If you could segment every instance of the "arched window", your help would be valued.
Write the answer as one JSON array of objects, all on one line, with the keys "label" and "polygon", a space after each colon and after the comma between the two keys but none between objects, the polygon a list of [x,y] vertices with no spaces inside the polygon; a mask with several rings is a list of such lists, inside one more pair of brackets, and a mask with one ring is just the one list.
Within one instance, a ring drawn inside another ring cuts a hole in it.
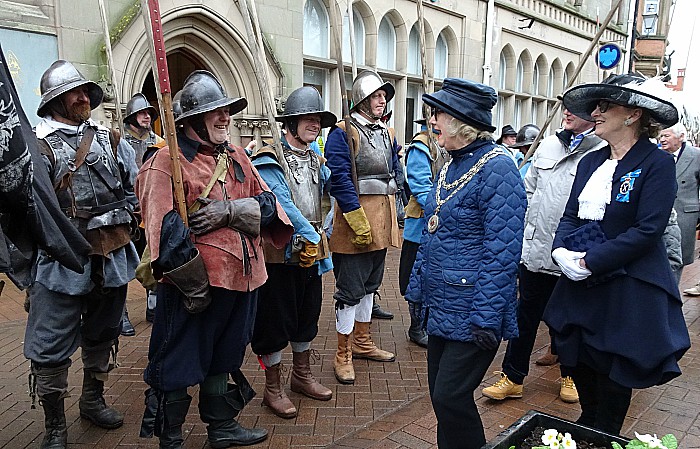
[{"label": "arched window", "polygon": [[329,37],[328,33],[329,27],[329,22],[326,9],[322,3],[318,0],[307,0],[304,9],[304,14],[303,19],[304,23],[303,54],[325,58],[329,58]]},{"label": "arched window", "polygon": [[386,16],[381,20],[378,32],[377,67],[385,69],[394,70],[396,69],[396,56],[395,52],[396,46],[396,35],[393,24],[391,22]]},{"label": "arched window", "polygon": [[447,77],[448,57],[448,49],[446,41],[441,33],[438,37],[436,43],[434,63],[434,77],[438,79],[443,79]]},{"label": "arched window", "polygon": [[546,95],[551,98],[554,97],[554,89],[555,71],[553,65],[549,70],[548,78],[547,83],[547,90]]},{"label": "arched window", "polygon": [[536,63],[533,68],[533,75],[532,90],[531,92],[535,95],[539,95],[540,73],[538,64]]},{"label": "arched window", "polygon": [[[365,57],[364,53],[365,41],[365,35],[364,24],[360,15],[354,7],[353,9],[353,20],[355,49],[355,56],[356,64],[361,65],[365,65]],[[349,19],[346,11],[343,18],[343,61],[347,62],[351,62]]]},{"label": "arched window", "polygon": [[412,27],[409,36],[408,57],[407,72],[411,74],[421,74],[420,46],[420,40],[418,26],[417,24]]},{"label": "arched window", "polygon": [[507,62],[506,56],[504,52],[500,52],[499,62],[498,85],[498,89],[506,89]]},{"label": "arched window", "polygon": [[516,68],[515,91],[518,92],[523,92],[524,69],[524,65],[521,58],[519,58],[517,62]]}]

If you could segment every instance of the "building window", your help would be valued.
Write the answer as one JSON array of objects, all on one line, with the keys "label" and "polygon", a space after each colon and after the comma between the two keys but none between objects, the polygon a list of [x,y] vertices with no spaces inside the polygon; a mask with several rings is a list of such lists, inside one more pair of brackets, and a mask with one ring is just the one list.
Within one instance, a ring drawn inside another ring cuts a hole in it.
[{"label": "building window", "polygon": [[500,53],[499,62],[498,85],[498,89],[506,89],[506,83],[507,61],[506,56],[503,51]]},{"label": "building window", "polygon": [[[361,65],[365,64],[364,50],[365,38],[364,24],[360,16],[355,8],[353,8],[353,22],[355,46],[355,58],[356,64]],[[343,62],[351,62],[349,19],[346,12],[343,19]]]},{"label": "building window", "polygon": [[530,118],[531,123],[537,124],[538,122],[538,111],[539,103],[533,99],[531,102],[531,120]]},{"label": "building window", "polygon": [[521,126],[522,118],[522,99],[516,98],[514,106],[514,114],[513,121],[514,125],[513,125],[516,130],[519,130]]},{"label": "building window", "polygon": [[413,121],[420,118],[423,118],[423,114],[421,110],[422,104],[421,95],[423,91],[421,84],[407,82],[406,105],[405,136],[407,141],[417,132],[419,128]]},{"label": "building window", "polygon": [[540,83],[540,75],[539,68],[538,64],[535,64],[533,68],[533,76],[532,89],[532,93],[535,95],[539,95],[540,91],[539,87]]},{"label": "building window", "polygon": [[326,107],[328,107],[328,100],[327,95],[323,95],[326,93],[327,89],[328,72],[327,70],[314,67],[304,67],[303,74],[303,84],[306,86],[312,86],[316,88],[319,92],[324,100]]},{"label": "building window", "polygon": [[411,74],[421,74],[420,45],[420,41],[418,25],[416,23],[412,28],[409,35],[408,56],[407,72]]},{"label": "building window", "polygon": [[553,67],[550,67],[547,82],[547,90],[546,95],[551,98],[554,97],[554,89],[555,71]]},{"label": "building window", "polygon": [[377,67],[385,69],[395,70],[396,66],[396,57],[395,53],[396,45],[396,36],[393,24],[390,21],[386,16],[381,21],[378,31]]},{"label": "building window", "polygon": [[563,91],[566,91],[567,87],[569,83],[569,76],[567,71],[565,71],[563,75]]},{"label": "building window", "polygon": [[444,38],[442,32],[438,37],[436,44],[435,52],[434,65],[434,77],[438,79],[443,79],[447,77],[448,59],[448,49],[447,44]]},{"label": "building window", "polygon": [[505,124],[506,101],[505,97],[499,95],[496,108],[496,123],[495,125],[498,131],[500,132]]},{"label": "building window", "polygon": [[516,92],[523,92],[524,69],[524,66],[521,58],[519,58],[517,62],[516,70],[515,89]]},{"label": "building window", "polygon": [[324,58],[329,58],[329,21],[326,9],[319,0],[307,0],[304,9],[304,15],[303,19],[304,23],[303,54]]}]

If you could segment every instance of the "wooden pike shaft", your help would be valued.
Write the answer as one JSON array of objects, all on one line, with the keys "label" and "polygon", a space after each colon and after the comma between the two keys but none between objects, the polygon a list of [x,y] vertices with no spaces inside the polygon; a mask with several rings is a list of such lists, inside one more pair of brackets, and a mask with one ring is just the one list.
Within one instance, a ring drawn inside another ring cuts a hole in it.
[{"label": "wooden pike shaft", "polygon": [[106,10],[104,0],[99,0],[99,5],[103,27],[106,53],[108,65],[114,91],[114,95],[116,110],[117,126],[116,128],[122,129],[123,121],[121,111],[121,105],[120,92],[117,83],[116,71],[115,70],[108,24]]},{"label": "wooden pike shaft", "polygon": [[172,97],[167,60],[163,37],[160,9],[158,0],[141,0],[141,4],[145,26],[149,41],[154,44],[149,46],[151,55],[154,80],[158,86],[157,94],[165,129],[165,138],[168,145],[171,162],[173,189],[178,212],[186,226],[188,225],[187,208],[184,191],[180,161],[180,153],[177,142],[175,123],[172,108]]}]

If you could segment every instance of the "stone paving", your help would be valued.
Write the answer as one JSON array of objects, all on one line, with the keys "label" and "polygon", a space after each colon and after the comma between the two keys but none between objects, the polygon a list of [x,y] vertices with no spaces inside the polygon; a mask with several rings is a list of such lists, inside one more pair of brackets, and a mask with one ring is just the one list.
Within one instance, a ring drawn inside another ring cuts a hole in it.
[{"label": "stone paving", "polygon": [[[373,337],[382,348],[396,353],[396,363],[355,361],[357,376],[355,386],[340,385],[334,378],[332,364],[336,343],[332,297],[333,289],[332,273],[324,278],[324,303],[318,336],[313,345],[322,358],[312,369],[319,380],[333,390],[334,396],[329,402],[314,401],[286,390],[300,412],[296,418],[287,420],[276,417],[261,404],[264,376],[254,356],[248,353],[243,370],[259,394],[242,412],[239,420],[246,426],[262,426],[269,430],[270,438],[255,447],[266,448],[310,447],[355,448],[399,448],[428,449],[436,447],[436,420],[431,407],[427,386],[426,351],[407,341],[406,332],[409,320],[407,306],[398,291],[397,271],[399,250],[390,250],[382,290],[381,305],[397,315],[392,321],[375,321],[372,325]],[[109,431],[98,428],[79,418],[78,401],[82,376],[79,355],[74,356],[69,378],[71,394],[66,403],[70,449],[105,448],[157,448],[157,439],[138,438],[145,386],[142,380],[142,371],[146,364],[150,326],[145,320],[145,294],[138,284],[134,283],[129,288],[128,307],[137,335],[120,339],[119,366],[112,374],[106,386],[106,400],[125,414],[125,425],[120,429]],[[43,415],[40,409],[31,409],[27,389],[29,364],[22,352],[26,315],[22,307],[24,296],[8,280],[0,298],[0,448],[37,448],[43,436]],[[700,448],[700,365],[695,344],[681,361],[683,375],[666,385],[634,392],[631,406],[622,434],[633,436],[634,432],[663,434],[675,433],[683,449]],[[558,399],[558,367],[541,367],[532,363],[530,375],[526,378],[523,398],[498,402],[485,398],[477,391],[477,401],[485,427],[487,439],[491,439],[528,410],[535,409],[569,419],[576,419],[579,413],[578,404],[566,404]],[[185,448],[207,448],[205,427],[198,417],[196,388],[190,388],[194,398],[185,426]],[[700,341],[700,299],[684,297],[684,312],[693,343]],[[685,269],[681,288],[687,288],[700,278],[700,262]],[[486,386],[496,381],[505,349],[504,343],[482,385]],[[541,326],[532,360],[547,352],[548,338],[545,327]],[[291,351],[282,361],[291,367]]]}]

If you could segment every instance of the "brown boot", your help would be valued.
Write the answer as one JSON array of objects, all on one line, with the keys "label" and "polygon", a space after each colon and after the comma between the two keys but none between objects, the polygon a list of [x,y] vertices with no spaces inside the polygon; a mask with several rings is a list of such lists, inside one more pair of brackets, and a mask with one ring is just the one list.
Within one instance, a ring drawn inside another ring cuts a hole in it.
[{"label": "brown boot", "polygon": [[552,353],[552,349],[550,344],[548,353],[538,358],[534,363],[540,366],[549,366],[554,365],[559,362],[558,361],[558,356]]},{"label": "brown boot", "polygon": [[379,349],[374,343],[371,338],[369,322],[364,323],[355,321],[354,326],[354,343],[352,347],[352,356],[355,358],[362,358],[382,362],[390,362],[395,360],[395,356],[393,353]]},{"label": "brown boot", "polygon": [[352,352],[353,338],[352,334],[345,335],[341,333],[337,333],[338,339],[338,346],[334,362],[334,370],[336,379],[343,384],[354,384],[355,378],[355,374],[352,359]]},{"label": "brown boot", "polygon": [[302,394],[313,399],[324,401],[332,399],[332,391],[319,383],[313,376],[310,367],[310,349],[303,352],[293,352],[293,367],[290,386],[291,391]]},{"label": "brown boot", "polygon": [[287,419],[297,416],[297,410],[285,393],[281,383],[281,363],[265,368],[265,379],[266,379],[263,397],[262,404],[267,406],[271,409],[273,413],[280,417]]}]

